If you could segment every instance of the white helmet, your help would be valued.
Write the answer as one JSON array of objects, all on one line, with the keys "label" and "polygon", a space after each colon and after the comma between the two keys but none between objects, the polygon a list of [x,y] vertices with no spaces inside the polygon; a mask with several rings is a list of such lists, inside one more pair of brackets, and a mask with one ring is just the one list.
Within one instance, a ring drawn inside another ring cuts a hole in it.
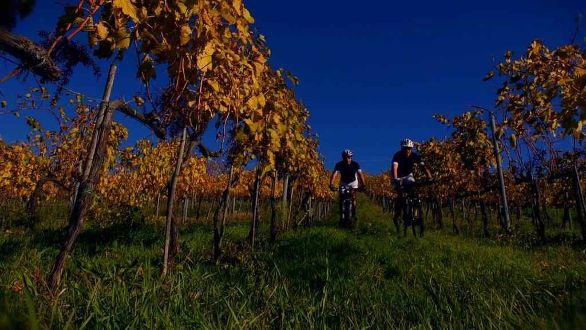
[{"label": "white helmet", "polygon": [[401,148],[413,148],[414,146],[414,142],[411,140],[407,138],[401,141]]},{"label": "white helmet", "polygon": [[353,155],[352,151],[348,149],[344,149],[346,150],[343,150],[342,155],[342,157],[352,157]]}]

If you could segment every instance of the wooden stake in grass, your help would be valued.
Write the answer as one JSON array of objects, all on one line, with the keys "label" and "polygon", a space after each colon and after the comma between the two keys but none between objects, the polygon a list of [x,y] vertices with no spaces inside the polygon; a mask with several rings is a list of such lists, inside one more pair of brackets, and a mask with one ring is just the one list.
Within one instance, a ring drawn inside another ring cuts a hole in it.
[{"label": "wooden stake in grass", "polygon": [[574,165],[573,170],[573,181],[575,192],[575,197],[577,212],[578,214],[577,219],[581,227],[581,231],[583,240],[586,240],[586,208],[584,202],[584,197],[582,188],[579,174],[576,165]]},{"label": "wooden stake in grass", "polygon": [[502,226],[506,233],[511,233],[511,227],[509,211],[503,173],[500,158],[500,153],[496,135],[496,130],[495,117],[494,112],[490,112],[490,120],[491,124],[492,138],[494,153],[497,169],[497,173],[499,182],[500,190],[500,194],[503,212],[503,220]]},{"label": "wooden stake in grass", "polygon": [[[223,192],[221,201],[214,213],[213,222],[213,234],[212,257],[212,261],[214,262],[218,261],[221,255],[221,246],[222,240],[224,233],[225,224],[229,208],[230,190],[234,182],[234,165],[230,166],[230,171],[226,187]],[[220,223],[220,214],[222,218]]]},{"label": "wooden stake in grass", "polygon": [[[163,262],[162,275],[165,276],[168,272],[170,260],[173,258],[176,251],[172,251],[173,255],[170,254],[173,237],[177,235],[172,235],[173,227],[176,227],[175,220],[173,216],[173,210],[177,184],[183,161],[186,141],[187,137],[187,128],[185,127],[182,133],[180,145],[178,152],[176,166],[168,187],[167,213],[166,224],[165,240]],[[174,242],[175,247],[177,247],[177,242]]]},{"label": "wooden stake in grass", "polygon": [[252,196],[252,217],[251,226],[248,237],[251,245],[251,249],[254,250],[254,245],[257,231],[259,223],[259,196],[262,177],[260,162],[257,166],[256,176]]},{"label": "wooden stake in grass", "polygon": [[272,180],[271,199],[270,198],[271,213],[270,234],[270,238],[271,242],[275,242],[278,233],[277,216],[276,188],[277,186],[278,175],[276,171],[273,172]]},{"label": "wooden stake in grass", "polygon": [[110,67],[108,78],[104,92],[92,138],[85,164],[85,168],[75,196],[74,204],[69,219],[68,233],[58,256],[48,277],[49,287],[54,291],[57,289],[60,283],[65,264],[66,257],[69,255],[78,236],[82,228],[85,215],[93,199],[93,192],[95,184],[98,182],[105,157],[105,153],[112,120],[112,110],[109,106],[109,102],[117,67],[114,63]]}]

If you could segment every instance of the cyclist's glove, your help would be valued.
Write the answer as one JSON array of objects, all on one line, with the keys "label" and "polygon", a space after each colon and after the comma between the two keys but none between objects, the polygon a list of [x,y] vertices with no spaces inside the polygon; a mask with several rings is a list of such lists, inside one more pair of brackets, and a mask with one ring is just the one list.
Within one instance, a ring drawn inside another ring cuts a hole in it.
[{"label": "cyclist's glove", "polygon": [[330,185],[330,189],[332,192],[336,192],[337,190],[337,189],[334,185]]}]

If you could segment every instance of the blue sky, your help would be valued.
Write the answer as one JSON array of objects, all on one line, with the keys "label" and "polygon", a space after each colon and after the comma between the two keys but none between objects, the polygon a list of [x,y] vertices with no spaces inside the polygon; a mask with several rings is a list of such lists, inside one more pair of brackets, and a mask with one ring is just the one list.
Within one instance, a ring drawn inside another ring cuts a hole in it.
[{"label": "blue sky", "polygon": [[[273,53],[271,62],[274,67],[284,67],[299,77],[302,83],[296,88],[297,96],[304,101],[311,113],[310,124],[321,140],[320,152],[325,156],[326,167],[331,168],[339,159],[341,149],[350,148],[355,152],[355,158],[367,172],[376,173],[388,169],[392,155],[398,148],[399,140],[407,136],[417,141],[444,136],[449,132],[431,117],[435,112],[451,116],[467,111],[471,104],[492,107],[498,82],[481,82],[483,78],[509,49],[520,55],[533,39],[542,39],[550,48],[569,42],[574,33],[576,16],[581,13],[586,15],[586,1],[494,1],[486,2],[464,1],[401,1],[353,1],[313,0],[282,1],[250,0],[245,2],[256,20],[255,25],[267,38]],[[52,0],[39,1],[33,14],[21,22],[15,31],[34,37],[39,29],[49,29],[61,12],[59,5]],[[7,143],[24,139],[28,129],[23,120],[3,115],[0,124],[0,135]],[[98,80],[85,72],[77,73],[71,87],[93,96],[100,96],[107,68],[104,62],[103,74]],[[126,96],[124,86],[133,82],[134,68],[122,70],[114,87],[114,97]],[[0,85],[4,98],[13,102],[15,92],[33,84],[30,78],[26,83],[15,80]],[[136,123],[120,119],[130,127],[131,143],[150,134]],[[13,65],[1,63],[0,75],[9,72]],[[47,118],[39,112],[35,112],[42,120]],[[586,23],[582,22],[581,28],[586,31]],[[581,41],[586,33],[581,33]]]}]

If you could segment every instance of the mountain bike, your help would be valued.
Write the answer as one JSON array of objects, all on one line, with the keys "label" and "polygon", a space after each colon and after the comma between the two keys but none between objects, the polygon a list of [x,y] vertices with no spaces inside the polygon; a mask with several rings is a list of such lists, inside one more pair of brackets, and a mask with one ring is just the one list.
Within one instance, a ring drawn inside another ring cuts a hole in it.
[{"label": "mountain bike", "polygon": [[[348,185],[341,185],[337,190],[340,194],[339,198],[340,198],[339,204],[340,216],[339,226],[346,228],[353,228],[356,224],[357,220],[356,215],[355,199],[355,195],[356,189]],[[336,188],[331,190],[336,191]]]},{"label": "mountain bike", "polygon": [[403,231],[405,237],[406,235],[407,229],[410,225],[414,236],[417,236],[416,230],[416,226],[419,227],[419,236],[422,237],[424,232],[423,209],[422,202],[417,193],[417,188],[432,184],[434,181],[427,180],[425,181],[411,182],[407,185],[405,180],[401,180],[399,184],[400,191],[403,195],[404,202],[403,209]]}]

